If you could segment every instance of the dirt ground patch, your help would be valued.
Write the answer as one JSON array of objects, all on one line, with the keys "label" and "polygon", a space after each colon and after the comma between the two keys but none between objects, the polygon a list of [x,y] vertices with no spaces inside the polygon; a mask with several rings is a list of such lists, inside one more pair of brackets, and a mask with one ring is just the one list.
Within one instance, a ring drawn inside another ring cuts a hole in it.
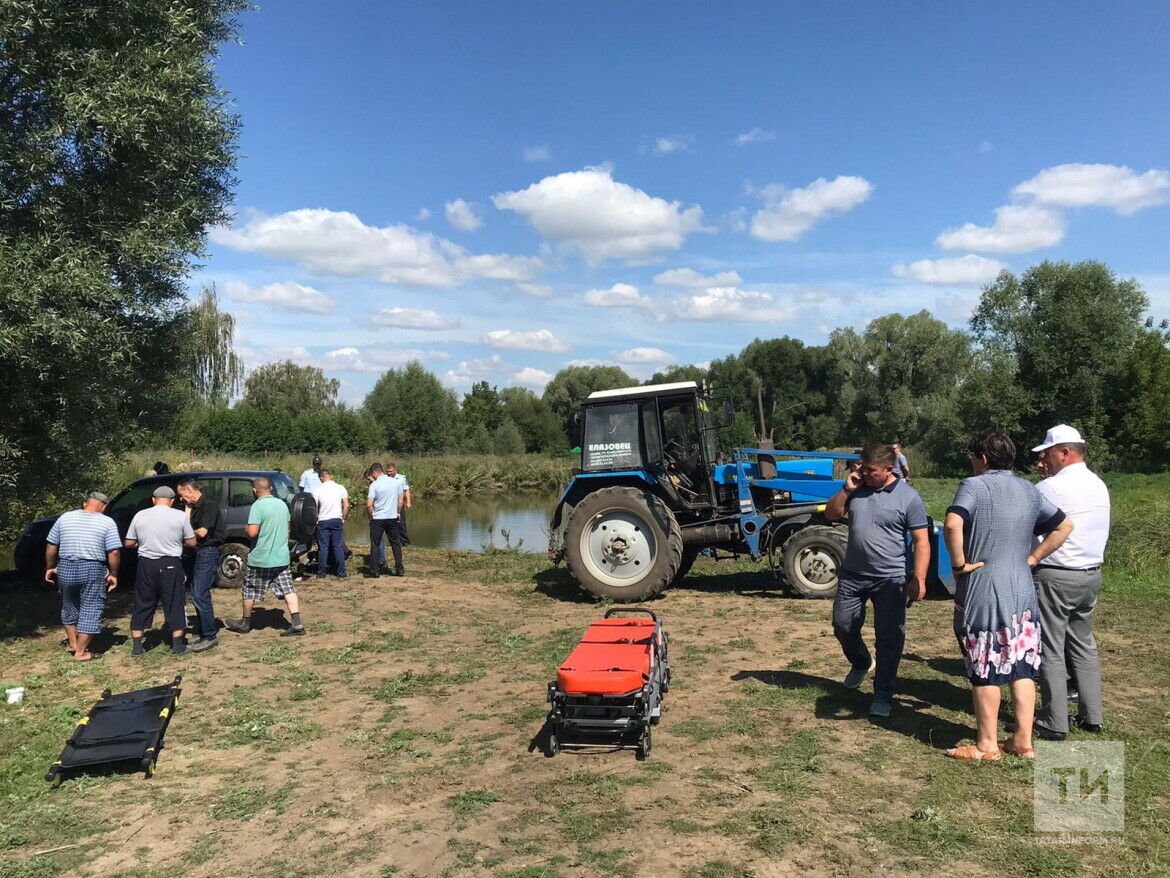
[{"label": "dirt ground patch", "polygon": [[[911,610],[899,705],[888,722],[867,719],[868,693],[842,689],[843,662],[831,629],[828,603],[783,598],[766,589],[766,576],[701,562],[688,582],[654,603],[671,637],[672,687],[649,761],[638,763],[631,752],[568,752],[551,759],[528,749],[546,714],[545,686],[584,628],[604,611],[539,559],[503,553],[497,559],[421,549],[411,555],[408,577],[302,583],[304,638],[279,638],[286,615],[269,602],[260,628],[245,636],[222,632],[219,648],[175,659],[161,646],[137,661],[129,656],[124,599],[112,605],[107,657],[87,667],[68,662],[50,611],[29,609],[54,597],[10,586],[8,607],[36,617],[0,640],[0,680],[20,680],[29,690],[23,705],[1,711],[5,741],[18,747],[0,778],[0,792],[13,807],[0,832],[0,875],[169,875],[689,875],[987,874],[990,857],[1001,874],[1061,874],[1141,860],[1132,847],[1045,846],[1031,833],[1031,767],[1017,760],[974,768],[945,761],[938,750],[970,736],[969,698],[950,633],[948,601],[929,601]],[[35,786],[80,714],[107,685],[117,690],[165,682],[182,673],[184,693],[153,780],[133,775],[76,778],[51,793]],[[1129,674],[1108,660],[1128,644],[1126,625],[1115,619],[1101,633],[1111,693],[1125,708],[1135,741],[1165,725],[1164,680]],[[221,591],[214,596],[220,618],[238,615],[237,596]],[[1145,803],[1165,825],[1165,797],[1152,793]],[[1152,660],[1165,663],[1166,620]]]}]

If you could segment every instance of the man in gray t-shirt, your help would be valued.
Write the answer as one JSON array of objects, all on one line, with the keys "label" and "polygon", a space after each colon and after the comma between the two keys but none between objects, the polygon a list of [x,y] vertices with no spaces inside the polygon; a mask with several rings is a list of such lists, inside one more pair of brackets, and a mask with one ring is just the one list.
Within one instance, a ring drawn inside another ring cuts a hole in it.
[{"label": "man in gray t-shirt", "polygon": [[[834,632],[851,667],[843,685],[857,689],[870,671],[876,668],[871,715],[886,717],[891,712],[898,668],[905,641],[905,622],[908,603],[925,597],[925,584],[930,555],[928,521],[924,505],[917,492],[894,474],[895,453],[889,445],[872,445],[863,450],[860,469],[849,474],[842,489],[828,501],[824,515],[831,521],[849,516],[849,537],[833,609]],[[873,603],[876,661],[872,657],[861,636],[867,600]],[[913,542],[913,569],[908,572],[907,534]]]},{"label": "man in gray t-shirt", "polygon": [[131,627],[133,642],[132,655],[138,656],[144,654],[144,632],[152,623],[155,611],[161,600],[166,621],[172,633],[172,653],[178,655],[187,652],[184,574],[181,559],[183,547],[195,548],[195,535],[187,515],[171,507],[176,494],[171,487],[161,486],[153,492],[153,505],[135,515],[127,531],[125,547],[138,549],[138,555]]}]

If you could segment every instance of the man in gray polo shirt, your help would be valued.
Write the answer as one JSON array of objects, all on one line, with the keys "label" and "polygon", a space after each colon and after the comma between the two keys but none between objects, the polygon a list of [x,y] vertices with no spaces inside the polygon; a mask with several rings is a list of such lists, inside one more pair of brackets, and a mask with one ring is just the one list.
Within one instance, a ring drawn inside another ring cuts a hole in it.
[{"label": "man in gray polo shirt", "polygon": [[161,600],[165,619],[172,633],[172,654],[182,655],[187,651],[184,573],[181,557],[184,546],[191,548],[196,546],[195,534],[186,514],[171,507],[176,494],[171,487],[159,486],[153,493],[153,505],[135,514],[127,531],[125,542],[127,548],[138,547],[138,557],[131,626],[133,642],[132,655],[138,656],[144,653],[144,630],[152,624],[155,611]]},{"label": "man in gray polo shirt", "polygon": [[[842,489],[828,501],[824,515],[831,521],[849,516],[849,538],[833,609],[834,632],[851,667],[843,683],[849,688],[859,688],[868,672],[876,669],[871,716],[889,717],[896,688],[897,671],[904,645],[907,602],[923,599],[930,552],[927,514],[919,493],[894,474],[895,452],[888,445],[871,445],[863,450],[860,469],[849,474]],[[866,600],[873,602],[876,662],[862,639]],[[913,569],[908,573],[906,535],[910,534],[913,544]]]}]

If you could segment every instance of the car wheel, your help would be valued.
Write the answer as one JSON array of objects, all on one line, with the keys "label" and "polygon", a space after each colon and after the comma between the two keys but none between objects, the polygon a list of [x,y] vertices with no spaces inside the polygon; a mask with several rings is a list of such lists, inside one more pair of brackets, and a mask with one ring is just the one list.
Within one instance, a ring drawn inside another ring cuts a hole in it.
[{"label": "car wheel", "polygon": [[250,549],[246,544],[231,542],[223,544],[220,549],[216,584],[222,587],[241,589],[243,585],[247,567],[247,560]]}]

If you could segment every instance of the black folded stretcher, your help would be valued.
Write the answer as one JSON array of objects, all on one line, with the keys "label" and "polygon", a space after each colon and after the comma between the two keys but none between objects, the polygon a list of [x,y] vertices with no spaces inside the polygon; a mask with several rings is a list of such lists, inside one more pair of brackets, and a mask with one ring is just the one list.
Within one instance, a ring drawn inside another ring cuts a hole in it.
[{"label": "black folded stretcher", "polygon": [[172,683],[115,695],[108,688],[80,722],[58,760],[51,767],[44,778],[57,787],[65,775],[85,770],[123,768],[137,765],[148,778],[152,776],[170,719],[179,702],[181,676],[177,676]]},{"label": "black folded stretcher", "polygon": [[[546,725],[548,734],[543,752],[552,757],[563,747],[579,748],[595,746],[633,748],[637,759],[644,760],[651,750],[651,726],[660,722],[662,697],[669,688],[668,639],[656,614],[645,608],[611,608],[603,619],[590,625],[582,639],[566,659],[548,688],[548,701],[552,704]],[[644,614],[647,618],[627,618],[619,614]]]}]

